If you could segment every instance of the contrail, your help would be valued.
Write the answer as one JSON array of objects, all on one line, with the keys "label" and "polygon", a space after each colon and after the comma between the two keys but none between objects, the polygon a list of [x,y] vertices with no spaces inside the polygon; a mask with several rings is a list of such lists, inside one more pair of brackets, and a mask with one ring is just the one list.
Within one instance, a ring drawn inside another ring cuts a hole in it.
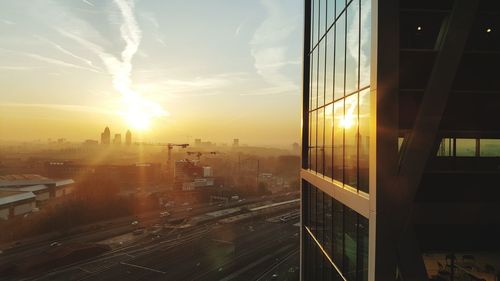
[{"label": "contrail", "polygon": [[121,54],[120,59],[104,51],[102,47],[72,33],[59,29],[59,33],[74,40],[87,48],[96,54],[103,62],[112,77],[112,82],[115,89],[123,95],[127,109],[123,115],[130,124],[148,124],[152,118],[167,116],[168,114],[159,104],[145,99],[131,88],[132,59],[137,52],[141,41],[142,35],[133,11],[134,5],[133,1],[121,0],[115,0],[114,2],[117,6],[123,19],[120,29],[120,34],[125,43],[125,47]]}]

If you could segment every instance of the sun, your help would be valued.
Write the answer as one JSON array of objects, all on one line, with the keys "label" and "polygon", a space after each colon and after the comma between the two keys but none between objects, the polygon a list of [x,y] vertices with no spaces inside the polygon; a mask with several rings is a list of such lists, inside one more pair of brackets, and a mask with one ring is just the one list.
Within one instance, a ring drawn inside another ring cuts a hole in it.
[{"label": "sun", "polygon": [[169,115],[168,112],[163,109],[160,104],[153,101],[147,99],[135,93],[133,95],[129,95],[124,98],[124,105],[125,110],[122,111],[122,115],[125,121],[129,127],[137,131],[146,131],[150,129],[155,119],[167,116]]},{"label": "sun", "polygon": [[146,131],[150,129],[151,125],[151,119],[148,115],[143,112],[131,111],[130,111],[126,113],[124,117],[126,122],[129,127],[137,131]]}]

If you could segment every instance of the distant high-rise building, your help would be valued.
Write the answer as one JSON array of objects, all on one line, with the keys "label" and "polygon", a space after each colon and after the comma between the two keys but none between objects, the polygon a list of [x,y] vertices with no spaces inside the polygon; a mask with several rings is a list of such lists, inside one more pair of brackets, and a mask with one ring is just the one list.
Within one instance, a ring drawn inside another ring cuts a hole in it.
[{"label": "distant high-rise building", "polygon": [[126,145],[129,146],[132,144],[132,135],[130,131],[131,130],[127,130],[125,140]]},{"label": "distant high-rise building", "polygon": [[121,134],[115,134],[113,141],[113,144],[116,145],[120,145],[121,143]]},{"label": "distant high-rise building", "polygon": [[239,145],[239,139],[233,139],[233,147],[238,147]]},{"label": "distant high-rise building", "polygon": [[199,139],[195,139],[194,141],[194,145],[196,146],[200,146],[201,144],[201,139],[197,138]]},{"label": "distant high-rise building", "polygon": [[110,144],[111,136],[109,127],[106,127],[103,133],[101,133],[101,144],[105,145],[109,145]]},{"label": "distant high-rise building", "polygon": [[[498,256],[500,229],[500,164],[500,80],[498,74],[500,43],[498,33],[499,1],[480,0],[418,1],[388,0],[354,0],[350,1],[304,0],[303,84],[301,198],[301,280],[387,281],[404,280],[456,280],[469,278],[469,271],[463,269],[464,260],[487,260],[486,256]],[[485,277],[470,277],[478,280]]]}]

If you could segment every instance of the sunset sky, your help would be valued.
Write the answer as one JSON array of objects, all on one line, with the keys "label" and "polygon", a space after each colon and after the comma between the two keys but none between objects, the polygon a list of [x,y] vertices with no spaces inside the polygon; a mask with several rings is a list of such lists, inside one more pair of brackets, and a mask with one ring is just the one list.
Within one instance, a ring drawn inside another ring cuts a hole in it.
[{"label": "sunset sky", "polygon": [[45,140],[49,138],[66,138],[72,141],[98,139],[104,127],[109,126],[112,133],[124,133],[129,127],[137,137],[140,133],[145,141],[166,142],[188,141],[196,138],[229,144],[233,138],[240,138],[242,143],[265,145],[288,145],[299,140],[301,77],[302,2],[295,0],[264,0],[260,1],[236,0],[115,0],[18,0],[14,1],[0,0],[0,140]]}]

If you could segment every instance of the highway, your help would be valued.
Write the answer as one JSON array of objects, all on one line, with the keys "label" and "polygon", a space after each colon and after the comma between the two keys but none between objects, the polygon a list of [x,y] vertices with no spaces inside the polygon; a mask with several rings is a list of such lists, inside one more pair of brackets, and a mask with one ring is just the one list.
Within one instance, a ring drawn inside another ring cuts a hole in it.
[{"label": "highway", "polygon": [[[142,280],[298,280],[299,242],[299,235],[298,218],[284,222],[275,218],[288,214],[293,214],[297,210],[289,208],[273,215],[256,217],[231,223],[221,223],[222,220],[214,220],[198,225],[189,225],[189,217],[184,222],[187,228],[167,228],[158,233],[147,233],[137,238],[133,242],[105,253],[97,257],[43,273],[38,273],[34,276],[20,276],[3,280]],[[187,214],[178,214],[182,217]]]}]

